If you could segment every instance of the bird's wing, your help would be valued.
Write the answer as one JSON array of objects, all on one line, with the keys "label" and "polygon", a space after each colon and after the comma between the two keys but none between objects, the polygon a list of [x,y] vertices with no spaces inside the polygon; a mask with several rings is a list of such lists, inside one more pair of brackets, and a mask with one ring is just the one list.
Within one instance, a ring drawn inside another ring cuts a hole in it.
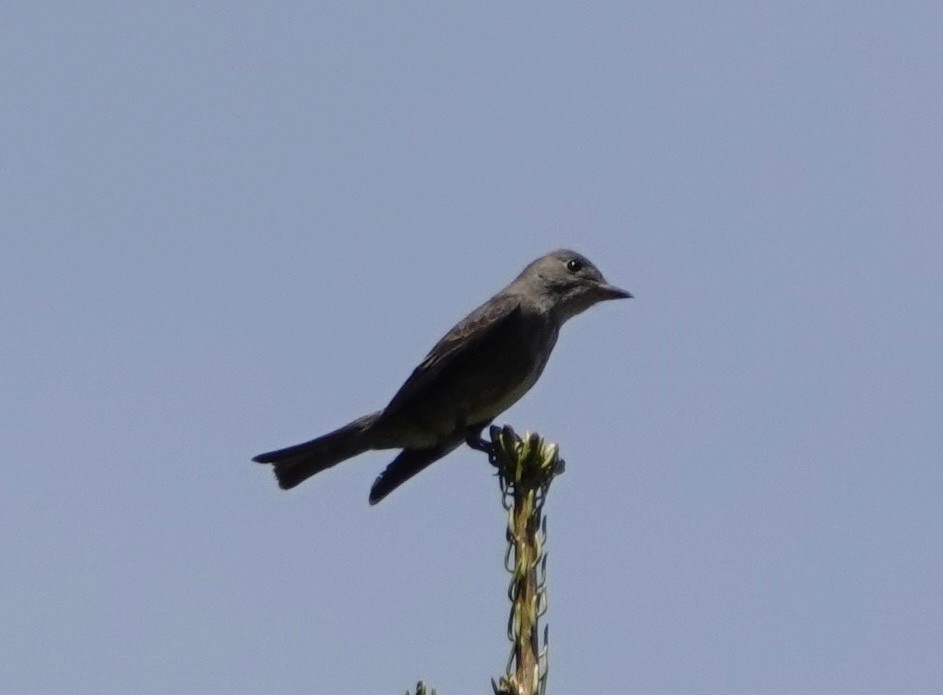
[{"label": "bird's wing", "polygon": [[398,487],[433,463],[446,455],[463,443],[459,440],[426,449],[406,449],[401,452],[376,479],[371,488],[369,499],[371,506],[378,503]]},{"label": "bird's wing", "polygon": [[391,414],[406,404],[436,378],[444,370],[488,340],[520,315],[521,308],[518,296],[502,295],[493,298],[471,313],[448,332],[432,349],[394,396],[385,410],[385,414]]}]

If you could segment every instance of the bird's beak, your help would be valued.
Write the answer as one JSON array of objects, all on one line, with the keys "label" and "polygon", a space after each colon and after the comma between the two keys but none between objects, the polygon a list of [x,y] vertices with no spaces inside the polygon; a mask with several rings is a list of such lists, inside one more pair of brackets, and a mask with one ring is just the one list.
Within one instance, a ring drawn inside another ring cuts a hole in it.
[{"label": "bird's beak", "polygon": [[627,291],[609,284],[600,284],[595,288],[600,300],[605,300],[625,298],[633,298],[633,295]]}]

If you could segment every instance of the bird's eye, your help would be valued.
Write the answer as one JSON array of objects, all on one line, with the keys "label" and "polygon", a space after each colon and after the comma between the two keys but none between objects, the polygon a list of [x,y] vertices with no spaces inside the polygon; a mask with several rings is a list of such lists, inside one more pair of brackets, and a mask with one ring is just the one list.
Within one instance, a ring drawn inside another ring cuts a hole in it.
[{"label": "bird's eye", "polygon": [[566,266],[567,270],[574,273],[578,272],[584,268],[583,263],[576,259],[571,259],[567,261]]}]

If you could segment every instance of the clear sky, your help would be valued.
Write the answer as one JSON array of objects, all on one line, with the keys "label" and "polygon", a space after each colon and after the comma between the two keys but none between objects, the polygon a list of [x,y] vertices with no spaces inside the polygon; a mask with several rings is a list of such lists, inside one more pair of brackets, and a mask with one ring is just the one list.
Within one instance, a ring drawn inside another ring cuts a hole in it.
[{"label": "clear sky", "polygon": [[401,693],[422,677],[448,695],[488,691],[507,659],[503,519],[495,480],[482,456],[463,447],[371,509],[367,490],[392,453],[369,453],[285,493],[252,455],[308,439],[384,404],[439,336],[540,254],[561,246],[578,249],[637,298],[594,308],[566,325],[543,379],[500,420],[558,441],[569,465],[548,500],[551,692],[679,694],[941,693],[943,689],[943,24],[939,2],[261,3],[7,2],[0,6],[0,442],[0,694]]}]

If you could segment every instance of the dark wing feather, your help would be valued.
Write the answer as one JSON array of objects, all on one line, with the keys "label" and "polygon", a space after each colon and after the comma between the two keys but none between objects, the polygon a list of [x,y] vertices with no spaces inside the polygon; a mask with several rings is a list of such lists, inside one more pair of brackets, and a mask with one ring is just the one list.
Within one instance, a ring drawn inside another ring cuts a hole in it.
[{"label": "dark wing feather", "polygon": [[406,449],[401,452],[376,479],[371,488],[369,499],[371,505],[376,504],[398,487],[433,463],[449,453],[460,445],[462,441],[446,443],[442,446],[423,449]]},{"label": "dark wing feather", "polygon": [[479,345],[520,315],[520,305],[519,298],[511,295],[498,295],[481,306],[452,328],[432,349],[394,396],[385,410],[383,415],[390,415],[408,403],[439,375],[443,370]]}]

